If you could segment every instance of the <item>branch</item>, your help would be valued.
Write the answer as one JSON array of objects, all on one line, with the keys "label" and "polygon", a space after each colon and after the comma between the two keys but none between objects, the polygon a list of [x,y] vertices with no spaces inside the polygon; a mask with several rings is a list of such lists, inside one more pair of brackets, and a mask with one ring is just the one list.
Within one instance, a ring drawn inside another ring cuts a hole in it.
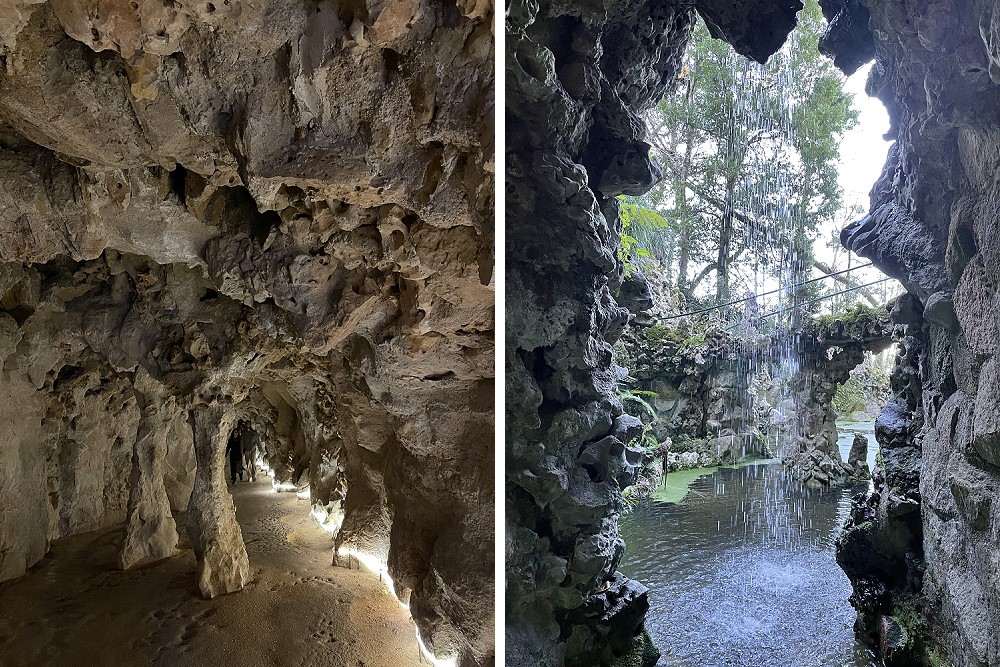
[{"label": "branch", "polygon": [[699,283],[703,280],[713,271],[717,270],[717,263],[711,263],[704,267],[694,279],[688,283],[688,288],[692,293]]},{"label": "branch", "polygon": [[[827,275],[829,275],[836,281],[850,288],[859,288],[858,284],[850,278],[850,274],[832,275],[836,273],[835,269],[818,260],[813,259],[812,266]],[[876,307],[882,305],[879,299],[869,287],[860,287],[857,291],[871,306]]]}]

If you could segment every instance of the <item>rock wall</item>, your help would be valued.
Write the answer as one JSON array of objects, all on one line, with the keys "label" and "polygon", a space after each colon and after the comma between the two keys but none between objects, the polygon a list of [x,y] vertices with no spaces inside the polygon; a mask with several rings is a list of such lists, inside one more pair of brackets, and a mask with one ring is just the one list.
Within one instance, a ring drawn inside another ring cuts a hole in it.
[{"label": "rock wall", "polygon": [[733,461],[765,453],[766,443],[759,425],[764,422],[766,406],[758,404],[751,387],[756,361],[767,358],[755,356],[755,343],[744,343],[720,328],[699,327],[698,332],[690,322],[674,320],[656,325],[640,316],[633,318],[616,349],[619,362],[628,369],[629,375],[621,387],[655,393],[641,396],[657,411],[654,433],[661,442],[668,438],[675,442],[680,438],[705,440],[706,452],[715,461]]},{"label": "rock wall", "polygon": [[281,1],[181,3],[153,0],[5,0],[0,9],[0,580],[18,576],[41,558],[54,538],[115,523],[127,525],[123,567],[170,555],[177,541],[171,513],[188,510],[204,596],[240,589],[247,577],[246,556],[219,465],[229,426],[244,418],[262,435],[280,480],[309,483],[318,505],[339,504],[344,520],[335,542],[384,559],[430,650],[467,666],[493,663],[493,44],[491,3]]},{"label": "rock wall", "polygon": [[[866,352],[880,353],[892,344],[892,327],[887,309],[860,307],[840,316],[808,319],[800,330],[773,338],[765,336],[738,338],[719,328],[675,318],[658,323],[643,313],[633,316],[616,348],[617,360],[628,368],[629,374],[621,386],[655,393],[641,396],[657,411],[657,439],[696,438],[706,440],[709,461],[734,461],[753,455],[779,455],[794,477],[820,486],[869,476],[864,457],[853,463],[843,461],[838,448],[837,414],[833,405],[837,387],[847,381],[851,371],[863,362]],[[782,366],[795,368],[786,387],[775,379]],[[757,384],[762,380],[770,380],[770,390]],[[626,279],[624,294],[631,281]]]},{"label": "rock wall", "polygon": [[793,336],[790,349],[794,350],[795,370],[790,383],[790,398],[793,405],[794,420],[788,432],[782,436],[779,453],[784,463],[795,477],[808,483],[823,486],[852,479],[868,479],[866,455],[855,461],[844,461],[838,447],[837,414],[833,404],[838,387],[849,379],[851,371],[863,362],[866,352],[881,353],[892,344],[892,327],[889,310],[885,308],[870,309],[862,306],[836,318],[826,316],[809,321]]},{"label": "rock wall", "polygon": [[876,55],[867,90],[885,103],[892,123],[889,138],[895,139],[882,175],[872,190],[869,215],[843,231],[843,242],[907,285],[909,293],[892,314],[902,347],[892,379],[894,397],[875,424],[884,464],[872,493],[858,500],[840,546],[839,558],[854,583],[859,632],[880,649],[888,664],[1000,665],[1000,582],[995,574],[1000,570],[1000,408],[998,386],[1000,250],[1000,181],[1000,10],[993,1],[896,3],[889,0],[824,3],[831,22],[828,48],[844,62],[863,62]]},{"label": "rock wall", "polygon": [[[615,391],[622,372],[613,362],[612,346],[627,323],[627,311],[614,301],[624,274],[616,253],[620,230],[616,195],[644,193],[657,181],[660,171],[649,159],[640,112],[656,103],[674,81],[694,17],[693,4],[679,1],[622,3],[609,1],[584,3],[511,2],[506,17],[506,289],[509,296],[506,307],[506,619],[507,662],[512,665],[606,665],[625,658],[630,649],[650,658],[641,624],[648,606],[645,588],[616,572],[624,547],[617,530],[622,488],[633,482],[642,453],[627,447],[640,422],[624,413]],[[719,35],[734,43],[741,53],[762,60],[778,48],[793,24],[799,2],[705,2],[693,3]]]}]

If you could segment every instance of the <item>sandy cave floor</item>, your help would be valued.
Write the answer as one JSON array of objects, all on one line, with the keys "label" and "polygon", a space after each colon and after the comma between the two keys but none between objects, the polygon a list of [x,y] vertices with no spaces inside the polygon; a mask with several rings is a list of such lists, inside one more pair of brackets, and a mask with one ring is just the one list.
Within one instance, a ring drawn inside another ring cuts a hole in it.
[{"label": "sandy cave floor", "polygon": [[399,667],[422,664],[411,618],[372,572],[331,566],[332,540],[309,516],[309,504],[292,493],[273,493],[269,478],[261,475],[256,483],[238,483],[232,488],[251,566],[251,581],[244,591],[208,600],[199,598],[195,581],[196,560],[185,538],[184,515],[177,517],[182,554],[127,573],[115,568],[114,559],[124,531],[120,526],[57,540],[46,558],[21,578],[0,584],[0,666],[140,666]]}]

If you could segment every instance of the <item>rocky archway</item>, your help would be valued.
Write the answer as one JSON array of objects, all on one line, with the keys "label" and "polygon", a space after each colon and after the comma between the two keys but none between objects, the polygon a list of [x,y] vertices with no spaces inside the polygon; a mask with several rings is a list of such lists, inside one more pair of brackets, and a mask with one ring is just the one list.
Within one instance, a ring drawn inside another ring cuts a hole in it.
[{"label": "rocky archway", "polygon": [[125,521],[128,530],[120,564],[129,567],[170,555],[177,540],[171,512],[187,510],[191,542],[199,558],[199,588],[206,597],[239,590],[247,580],[246,557],[222,474],[225,436],[236,419],[246,418],[275,445],[269,455],[280,480],[307,480],[319,503],[343,502],[344,524],[336,540],[382,556],[399,589],[409,591],[411,612],[429,649],[467,665],[488,664],[493,654],[492,448],[493,318],[492,36],[490,3],[341,5],[327,2],[14,2],[0,16],[0,517],[0,580],[16,577],[43,557],[52,539]]},{"label": "rocky archway", "polygon": [[843,460],[838,449],[837,415],[833,405],[837,388],[849,379],[851,371],[863,362],[866,352],[880,353],[892,345],[892,325],[887,308],[869,309],[863,307],[840,317],[825,317],[809,321],[802,330],[793,334],[790,348],[794,353],[796,368],[790,383],[791,399],[794,404],[794,423],[782,442],[779,454],[794,476],[804,481],[824,485],[853,478],[867,478],[866,468],[858,468]]}]

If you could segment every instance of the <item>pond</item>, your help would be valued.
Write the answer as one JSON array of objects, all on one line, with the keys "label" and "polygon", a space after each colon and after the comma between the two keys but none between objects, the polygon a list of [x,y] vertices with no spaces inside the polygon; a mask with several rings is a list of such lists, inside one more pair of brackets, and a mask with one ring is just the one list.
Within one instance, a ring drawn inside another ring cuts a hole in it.
[{"label": "pond", "polygon": [[620,570],[649,587],[650,607],[646,625],[655,644],[665,654],[657,665],[692,667],[874,667],[869,651],[855,642],[852,627],[855,615],[848,601],[852,586],[834,559],[834,539],[850,508],[851,495],[865,489],[865,484],[840,487],[823,492],[811,491],[788,477],[778,462],[760,462],[738,467],[720,468],[695,480],[680,503],[645,501],[621,520],[621,533],[628,546]]}]

